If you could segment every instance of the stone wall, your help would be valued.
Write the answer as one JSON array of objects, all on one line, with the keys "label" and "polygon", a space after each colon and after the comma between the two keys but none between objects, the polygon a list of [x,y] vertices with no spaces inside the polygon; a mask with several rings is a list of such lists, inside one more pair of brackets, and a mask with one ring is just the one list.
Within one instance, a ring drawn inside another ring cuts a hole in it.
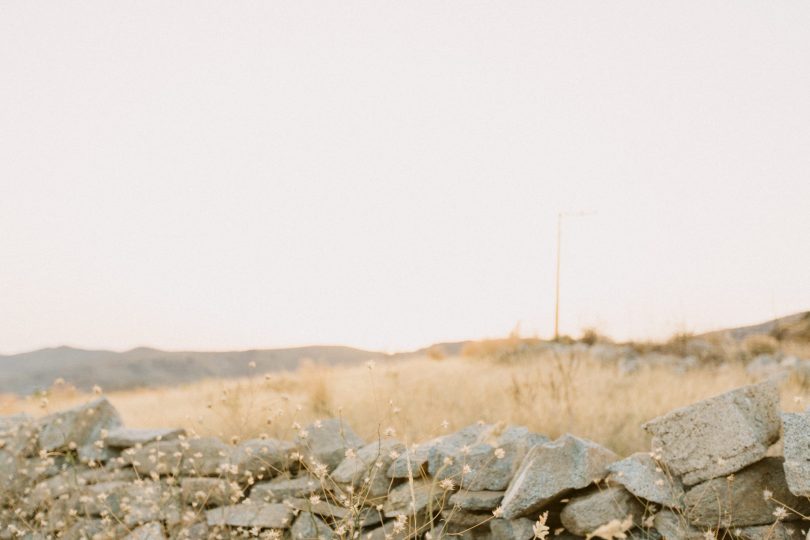
[{"label": "stone wall", "polygon": [[[477,424],[408,448],[390,436],[365,442],[338,419],[323,420],[299,430],[295,441],[256,439],[229,445],[215,438],[192,438],[179,429],[138,430],[125,428],[113,406],[104,398],[39,420],[24,416],[0,417],[0,538],[125,538],[130,539],[203,538],[367,538],[375,540],[415,538],[520,539],[552,537],[686,539],[805,540],[810,519],[810,412],[780,414],[778,389],[773,382],[744,387],[675,411],[642,425],[652,436],[652,451],[621,458],[607,448],[569,434],[552,441],[523,427]],[[783,457],[773,451],[783,432]]]}]

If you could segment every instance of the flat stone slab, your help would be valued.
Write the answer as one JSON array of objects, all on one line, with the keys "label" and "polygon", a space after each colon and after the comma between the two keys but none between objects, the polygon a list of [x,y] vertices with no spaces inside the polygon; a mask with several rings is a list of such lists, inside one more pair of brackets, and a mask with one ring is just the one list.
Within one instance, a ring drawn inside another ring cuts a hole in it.
[{"label": "flat stone slab", "polygon": [[[768,457],[734,474],[732,480],[726,477],[712,479],[692,487],[686,494],[684,500],[686,517],[693,525],[711,527],[740,527],[769,524],[775,521],[774,511],[784,504],[806,515],[810,512],[810,500],[793,495],[789,490],[785,478],[782,458]],[[788,520],[798,517],[792,512],[788,512]],[[770,494],[769,498],[764,497],[766,492]]]},{"label": "flat stone slab", "polygon": [[662,466],[652,458],[649,453],[636,453],[607,467],[610,472],[609,481],[620,484],[631,493],[645,500],[672,508],[681,508],[682,500],[685,492],[679,479],[671,474],[667,474]]},{"label": "flat stone slab", "polygon": [[766,453],[769,447],[779,439],[781,423],[779,413],[779,392],[775,382],[767,382],[740,388],[676,410],[641,426],[653,436],[652,442],[653,452],[657,453],[673,475],[682,477],[683,483],[688,486],[713,478],[727,475],[761,459]]},{"label": "flat stone slab", "polygon": [[593,442],[567,434],[552,442],[533,447],[527,454],[507,489],[502,503],[503,519],[510,519],[537,514],[545,506],[561,498],[574,490],[585,488],[596,480],[601,480],[608,474],[607,466],[619,458],[615,453]]},{"label": "flat stone slab", "polygon": [[181,497],[185,504],[204,507],[232,505],[238,503],[242,497],[243,493],[238,483],[220,478],[198,477],[200,478],[183,478],[180,483],[181,493]]},{"label": "flat stone slab", "polygon": [[38,438],[39,449],[50,451],[75,449],[82,461],[103,460],[112,456],[104,446],[99,447],[95,445],[96,441],[102,440],[102,432],[112,430],[122,426],[122,421],[117,411],[106,398],[99,398],[88,403],[57,413],[41,418],[38,423],[40,427]]},{"label": "flat stone slab", "polygon": [[185,435],[185,430],[180,428],[173,429],[169,428],[161,429],[145,429],[123,428],[111,429],[104,440],[107,446],[115,448],[126,448],[135,446],[139,444],[142,445],[159,440],[169,440],[176,439],[182,435]]},{"label": "flat stone slab", "polygon": [[619,485],[615,487],[598,488],[592,493],[572,498],[565,506],[560,515],[561,521],[567,532],[580,536],[586,536],[614,520],[621,521],[632,515],[635,522],[639,524],[644,513],[644,507],[638,501],[635,496]]},{"label": "flat stone slab", "polygon": [[493,510],[501,503],[504,495],[504,491],[460,491],[451,495],[449,501],[450,505],[467,511],[476,512],[485,512]]},{"label": "flat stone slab", "polygon": [[810,497],[810,412],[803,413],[783,413],[782,418],[784,429],[784,470],[789,490],[796,496]]},{"label": "flat stone slab", "polygon": [[236,505],[216,508],[206,511],[206,521],[209,526],[256,527],[279,529],[290,528],[292,524],[293,512],[292,508],[284,504],[262,503],[243,503]]},{"label": "flat stone slab", "polygon": [[499,519],[493,519],[490,523],[490,528],[493,539],[528,540],[534,539],[535,535],[533,529],[534,521],[527,518],[518,518],[513,520]]}]

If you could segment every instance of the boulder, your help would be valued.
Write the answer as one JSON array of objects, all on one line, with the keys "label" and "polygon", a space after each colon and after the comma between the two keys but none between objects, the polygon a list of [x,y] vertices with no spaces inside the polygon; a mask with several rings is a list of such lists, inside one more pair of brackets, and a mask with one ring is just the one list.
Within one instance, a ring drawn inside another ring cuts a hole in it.
[{"label": "boulder", "polygon": [[802,532],[803,525],[797,524],[777,522],[772,524],[750,527],[738,528],[733,531],[734,538],[741,540],[804,540],[805,536]]},{"label": "boulder", "polygon": [[135,447],[124,451],[125,460],[141,475],[157,475],[218,476],[237,471],[231,465],[231,456],[234,448],[227,445],[218,439],[210,438],[181,439],[168,441],[156,441],[141,447]]},{"label": "boulder", "polygon": [[803,413],[786,413],[782,415],[784,430],[784,470],[788,487],[794,495],[806,497],[810,497],[810,412]]},{"label": "boulder", "polygon": [[143,445],[152,442],[162,440],[166,441],[176,439],[185,434],[185,430],[180,428],[174,429],[170,428],[152,429],[137,429],[120,427],[110,431],[104,440],[107,446],[114,448],[127,448],[138,445]]},{"label": "boulder", "polygon": [[535,537],[533,529],[534,521],[527,518],[518,518],[513,520],[499,519],[493,519],[490,523],[490,528],[492,533],[493,539],[514,540],[531,540]]},{"label": "boulder", "polygon": [[333,470],[344,460],[347,449],[356,450],[364,445],[363,440],[347,425],[339,417],[315,422],[299,432],[296,438],[296,444],[303,454],[307,456],[310,462],[314,461],[319,464],[325,465],[329,471]]},{"label": "boulder", "polygon": [[386,472],[394,460],[398,458],[405,450],[404,445],[397,440],[376,441],[366,445],[344,459],[331,475],[333,481],[343,484],[349,484],[355,487],[361,487],[366,496],[374,498],[384,496],[391,488],[391,480],[386,476]]},{"label": "boulder", "polygon": [[293,540],[328,540],[333,538],[334,534],[330,527],[325,522],[315,515],[309,512],[301,512],[295,520],[291,529],[291,535]]},{"label": "boulder", "polygon": [[435,510],[439,509],[446,494],[438,485],[427,480],[414,480],[412,484],[410,482],[402,484],[391,490],[383,508],[384,515],[389,518],[400,516],[410,517],[414,514],[419,514],[430,508]]},{"label": "boulder", "polygon": [[261,480],[273,478],[285,469],[289,469],[290,461],[290,454],[295,450],[295,445],[289,442],[273,439],[250,439],[239,444],[230,454],[231,465],[233,465],[240,480]]},{"label": "boulder", "polygon": [[681,512],[677,513],[671,510],[665,510],[656,513],[653,519],[653,525],[656,531],[666,540],[705,540],[704,533],[690,525]]},{"label": "boulder", "polygon": [[[797,497],[789,491],[785,478],[782,458],[768,457],[742,470],[730,477],[716,478],[694,486],[685,494],[684,501],[687,517],[692,524],[700,526],[729,528],[768,524],[775,520],[774,511],[783,504],[806,515],[810,512],[810,500]],[[788,512],[788,520],[797,517],[793,512]]]},{"label": "boulder", "polygon": [[602,480],[607,474],[607,466],[619,458],[615,453],[593,442],[568,435],[564,435],[555,441],[534,447],[528,452],[507,489],[502,502],[503,518],[510,519],[536,514],[545,506],[561,498],[574,490],[585,488],[596,480]]},{"label": "boulder", "polygon": [[683,486],[678,478],[666,473],[663,467],[648,453],[636,453],[607,467],[610,472],[609,481],[620,484],[635,496],[666,507],[677,508],[681,507],[684,494]]},{"label": "boulder", "polygon": [[0,417],[0,449],[17,456],[24,457],[32,457],[36,455],[38,448],[38,438],[39,428],[36,422],[30,415],[24,414],[18,414],[16,415]]},{"label": "boulder", "polygon": [[504,495],[504,491],[471,491],[463,490],[451,495],[449,501],[450,505],[457,507],[463,510],[475,512],[489,511],[493,510],[499,505],[502,500]]},{"label": "boulder", "polygon": [[206,512],[206,519],[208,526],[254,527],[280,529],[286,529],[291,527],[293,515],[293,510],[285,504],[256,503],[241,503],[241,504],[211,509]]},{"label": "boulder", "polygon": [[238,483],[221,478],[198,477],[194,478],[183,478],[180,483],[181,491],[181,497],[184,503],[188,505],[205,507],[220,506],[235,504],[242,498],[242,491]]},{"label": "boulder", "polygon": [[487,430],[492,429],[491,425],[477,423],[466,427],[457,432],[435,438],[410,448],[396,459],[389,468],[387,475],[392,478],[400,478],[419,477],[421,472],[427,472],[431,470],[432,475],[444,465],[444,457],[454,454],[463,447],[471,445],[478,441]]},{"label": "boulder", "polygon": [[131,533],[126,536],[124,540],[166,540],[161,524],[156,522],[150,522],[134,529]]},{"label": "boulder", "polygon": [[453,479],[462,488],[476,491],[483,490],[504,490],[530,448],[548,442],[548,437],[532,433],[526,427],[505,427],[501,425],[493,425],[481,430],[474,442],[460,447],[449,445],[439,445],[431,451],[429,463],[429,472],[440,480],[447,478]]},{"label": "boulder", "polygon": [[564,507],[560,516],[563,525],[568,532],[581,536],[586,536],[612,521],[616,520],[621,522],[631,516],[636,524],[641,523],[645,510],[644,506],[637,500],[635,496],[621,486],[596,489],[591,493],[572,498]]},{"label": "boulder", "polygon": [[[103,443],[102,433],[120,427],[122,423],[119,414],[106,398],[100,398],[90,402],[65,411],[49,415],[39,420],[39,427],[38,444],[39,448],[48,452],[62,450],[76,450],[81,461],[102,460],[108,459],[114,455]],[[95,444],[100,440],[102,444]]]},{"label": "boulder", "polygon": [[740,388],[671,412],[644,424],[643,428],[653,436],[652,447],[674,476],[681,476],[684,485],[693,485],[709,479],[729,474],[761,459],[769,447],[778,440],[781,422],[779,416],[779,392],[775,382],[766,382]]},{"label": "boulder", "polygon": [[256,483],[251,489],[250,494],[250,499],[259,502],[280,502],[286,499],[307,497],[312,494],[321,493],[324,489],[322,482],[317,478],[309,476],[303,476],[295,478],[277,478],[269,482]]}]

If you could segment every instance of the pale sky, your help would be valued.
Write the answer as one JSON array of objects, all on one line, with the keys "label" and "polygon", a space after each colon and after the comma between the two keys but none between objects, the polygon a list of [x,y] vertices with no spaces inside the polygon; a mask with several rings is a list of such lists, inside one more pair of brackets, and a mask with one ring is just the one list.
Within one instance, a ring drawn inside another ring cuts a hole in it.
[{"label": "pale sky", "polygon": [[19,0],[0,3],[0,354],[64,344],[121,350],[142,345],[174,349],[222,349],[336,343],[393,351],[440,341],[504,335],[519,321],[524,332],[550,336],[553,322],[555,225],[559,210],[596,210],[597,214],[564,223],[561,331],[576,334],[589,325],[618,338],[648,338],[755,322],[810,307],[810,3],[725,1],[617,2],[540,1],[188,2],[144,1],[42,2]]}]

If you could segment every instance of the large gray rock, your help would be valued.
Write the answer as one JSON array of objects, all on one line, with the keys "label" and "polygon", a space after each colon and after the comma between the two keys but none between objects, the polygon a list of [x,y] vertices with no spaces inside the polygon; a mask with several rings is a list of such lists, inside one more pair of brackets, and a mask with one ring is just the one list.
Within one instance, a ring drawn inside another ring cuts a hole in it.
[{"label": "large gray rock", "polygon": [[207,507],[237,504],[242,497],[242,491],[238,483],[221,478],[198,477],[196,478],[183,478],[180,484],[182,501],[188,505]]},{"label": "large gray rock", "polygon": [[[781,458],[769,457],[734,474],[733,479],[723,478],[716,478],[694,486],[686,493],[684,500],[687,518],[693,525],[726,528],[768,524],[775,520],[774,511],[783,504],[806,515],[810,512],[810,500],[797,497],[789,491],[783,471],[783,462]],[[795,514],[789,512],[788,519],[796,518]],[[772,494],[769,498],[764,497],[765,492]]]},{"label": "large gray rock", "polygon": [[398,486],[391,491],[383,507],[384,515],[389,518],[400,516],[408,517],[415,513],[418,515],[428,509],[439,510],[447,493],[434,483],[426,480],[416,480],[412,483],[405,483]]},{"label": "large gray rock", "polygon": [[784,471],[789,489],[795,495],[799,496],[810,497],[810,412],[803,413],[786,413],[782,415],[784,430]]},{"label": "large gray rock", "polygon": [[332,473],[331,477],[336,483],[349,484],[357,488],[362,488],[362,492],[369,497],[375,498],[385,495],[391,489],[391,480],[386,476],[386,472],[394,460],[405,451],[404,445],[397,440],[384,440],[370,443],[359,449],[353,455],[347,456]]},{"label": "large gray rock", "polygon": [[463,490],[451,495],[449,502],[452,506],[457,507],[463,510],[474,512],[484,512],[493,510],[499,505],[502,500],[504,495],[504,491],[471,491]]},{"label": "large gray rock", "polygon": [[230,459],[240,480],[251,481],[270,479],[289,468],[290,460],[290,454],[295,450],[295,445],[289,442],[273,439],[250,439],[239,444],[230,454]]},{"label": "large gray rock", "polygon": [[735,539],[744,540],[804,540],[805,536],[802,532],[802,524],[795,524],[778,522],[773,524],[749,527],[739,528],[732,531]]},{"label": "large gray rock", "polygon": [[479,441],[485,432],[492,429],[493,425],[481,424],[477,423],[466,427],[457,432],[435,438],[411,447],[392,463],[386,475],[392,478],[400,478],[419,477],[421,472],[437,471],[443,464],[445,456],[454,454],[459,451],[462,447],[472,445]]},{"label": "large gray rock", "polygon": [[115,448],[126,448],[138,445],[143,445],[152,442],[160,440],[166,441],[176,439],[185,434],[185,430],[180,428],[142,429],[137,429],[120,427],[110,431],[104,440],[107,446]]},{"label": "large gray rock", "polygon": [[206,518],[208,526],[254,527],[280,529],[290,528],[292,524],[293,510],[289,507],[283,504],[257,503],[243,503],[241,504],[211,509],[206,512]]},{"label": "large gray rock", "polygon": [[309,512],[301,512],[296,519],[291,529],[291,535],[293,540],[331,540],[334,536],[333,531],[325,522],[315,515]]},{"label": "large gray rock", "polygon": [[666,540],[706,540],[703,532],[691,526],[682,513],[669,510],[663,510],[655,514],[653,521],[653,525],[656,531]]},{"label": "large gray rock", "polygon": [[773,381],[740,388],[671,412],[644,424],[643,428],[653,435],[652,445],[654,452],[660,453],[662,460],[673,475],[681,476],[684,485],[691,485],[734,472],[762,458],[770,446],[778,440],[780,428],[778,387]]},{"label": "large gray rock", "polygon": [[0,417],[0,449],[20,457],[31,457],[37,454],[38,447],[37,441],[39,429],[36,422],[30,415],[24,414],[18,414],[16,415]]},{"label": "large gray rock", "polygon": [[315,501],[308,499],[289,499],[284,501],[285,505],[297,511],[313,513],[331,521],[351,521],[356,522],[365,527],[376,525],[382,521],[378,511],[367,508],[360,509],[350,508],[333,504],[325,500],[319,500]]},{"label": "large gray rock", "polygon": [[322,481],[314,477],[306,476],[302,476],[297,478],[277,478],[269,482],[264,482],[256,484],[251,488],[250,495],[251,500],[259,502],[281,502],[286,499],[307,497],[312,494],[319,494],[323,492],[325,486]]},{"label": "large gray rock", "polygon": [[591,493],[573,498],[565,505],[560,516],[562,523],[566,530],[576,535],[585,536],[614,520],[623,521],[631,515],[635,523],[639,524],[644,514],[644,508],[633,495],[622,487],[618,486],[599,489]]},{"label": "large gray rock", "polygon": [[308,426],[296,436],[296,445],[308,459],[324,465],[332,472],[345,458],[347,449],[356,450],[364,445],[363,440],[346,424],[339,417],[316,422]]},{"label": "large gray rock", "polygon": [[607,467],[610,472],[609,481],[623,485],[629,492],[642,499],[668,507],[677,508],[681,507],[684,494],[683,486],[678,478],[668,474],[664,470],[648,453],[636,453]]},{"label": "large gray rock", "polygon": [[97,445],[96,441],[103,441],[102,433],[120,427],[122,423],[119,414],[106,398],[100,398],[90,402],[59,413],[52,414],[39,420],[40,429],[38,439],[39,448],[48,452],[60,450],[75,449],[81,460],[85,461],[109,459],[113,454],[103,444]]},{"label": "large gray rock", "polygon": [[493,425],[481,430],[477,438],[473,443],[459,447],[448,445],[439,445],[430,453],[429,468],[430,474],[439,479],[451,478],[463,488],[476,491],[485,490],[504,490],[530,448],[548,442],[548,438],[531,432],[526,427],[505,427],[501,425]]},{"label": "large gray rock", "polygon": [[237,469],[232,466],[232,459],[233,447],[228,446],[218,439],[210,438],[183,439],[153,442],[141,447],[134,447],[124,451],[124,458],[140,475],[154,475],[219,476],[231,473]]},{"label": "large gray rock", "polygon": [[534,447],[528,452],[506,491],[502,504],[503,519],[512,519],[538,513],[543,507],[559,499],[574,490],[584,488],[596,480],[603,479],[607,473],[607,466],[619,458],[615,453],[595,443],[569,435],[564,435],[555,441]]},{"label": "large gray rock", "polygon": [[167,539],[159,522],[151,522],[138,527],[126,536],[124,540],[163,540]]},{"label": "large gray rock", "polygon": [[492,533],[493,539],[501,540],[531,540],[535,537],[533,529],[534,521],[527,518],[518,518],[513,520],[499,519],[493,519],[490,523],[490,528]]}]

